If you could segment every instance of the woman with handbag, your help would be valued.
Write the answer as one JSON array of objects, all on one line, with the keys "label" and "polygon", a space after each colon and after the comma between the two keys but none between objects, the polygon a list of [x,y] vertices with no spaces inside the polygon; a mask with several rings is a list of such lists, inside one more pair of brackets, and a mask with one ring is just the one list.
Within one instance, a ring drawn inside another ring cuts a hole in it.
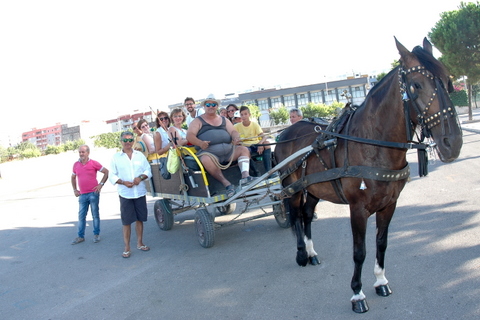
[{"label": "woman with handbag", "polygon": [[182,127],[186,120],[186,116],[183,110],[179,108],[173,109],[170,115],[170,119],[173,124],[168,130],[170,140],[177,146],[184,146],[188,144],[187,138],[187,131]]}]

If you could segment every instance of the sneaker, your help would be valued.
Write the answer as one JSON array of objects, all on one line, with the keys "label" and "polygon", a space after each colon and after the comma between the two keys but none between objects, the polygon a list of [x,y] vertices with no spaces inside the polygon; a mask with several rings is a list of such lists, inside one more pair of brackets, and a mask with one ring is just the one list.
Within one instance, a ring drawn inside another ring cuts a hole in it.
[{"label": "sneaker", "polygon": [[86,239],[79,237],[75,238],[71,243],[73,245],[86,241],[84,240]]},{"label": "sneaker", "polygon": [[240,181],[240,183],[243,187],[244,186],[248,185],[256,179],[250,176],[249,176],[245,178],[242,178]]},{"label": "sneaker", "polygon": [[94,243],[98,243],[100,240],[100,236],[98,235],[94,235],[93,241]]}]

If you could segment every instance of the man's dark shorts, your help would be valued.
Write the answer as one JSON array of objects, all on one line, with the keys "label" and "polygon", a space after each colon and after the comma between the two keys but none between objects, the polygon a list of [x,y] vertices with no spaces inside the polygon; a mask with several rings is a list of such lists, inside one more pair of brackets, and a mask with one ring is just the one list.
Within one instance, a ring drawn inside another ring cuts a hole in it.
[{"label": "man's dark shorts", "polygon": [[143,221],[143,222],[147,221],[148,211],[146,199],[146,195],[139,198],[131,199],[124,198],[119,195],[120,201],[121,219],[123,225],[129,225],[136,221]]}]

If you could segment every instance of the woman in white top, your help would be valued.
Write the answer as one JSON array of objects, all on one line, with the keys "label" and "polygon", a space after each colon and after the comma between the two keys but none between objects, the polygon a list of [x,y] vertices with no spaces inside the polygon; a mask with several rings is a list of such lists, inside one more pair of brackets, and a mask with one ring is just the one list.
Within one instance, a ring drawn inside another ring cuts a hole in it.
[{"label": "woman in white top", "polygon": [[147,148],[148,152],[147,160],[152,161],[150,160],[156,159],[156,150],[154,141],[153,134],[150,130],[150,127],[148,123],[145,119],[142,119],[138,121],[137,126],[142,132],[142,133],[141,137],[140,137],[145,144]]},{"label": "woman in white top", "polygon": [[170,126],[170,118],[166,112],[162,111],[158,113],[156,120],[157,128],[155,133],[154,138],[156,149],[157,154],[161,156],[166,156],[171,145],[169,140],[168,129]]},{"label": "woman in white top", "polygon": [[173,123],[173,125],[168,129],[170,141],[173,141],[177,145],[184,146],[188,144],[188,142],[186,138],[187,134],[187,130],[182,127],[186,120],[186,116],[183,110],[179,108],[173,109],[170,115],[170,118]]}]

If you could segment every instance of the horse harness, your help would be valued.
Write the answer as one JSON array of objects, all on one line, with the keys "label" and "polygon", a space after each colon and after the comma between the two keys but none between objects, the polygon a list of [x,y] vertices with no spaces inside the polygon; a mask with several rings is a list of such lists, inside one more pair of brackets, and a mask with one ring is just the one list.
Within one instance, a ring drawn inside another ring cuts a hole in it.
[{"label": "horse harness", "polygon": [[[442,122],[442,131],[444,131],[442,116],[442,111],[444,117],[455,115],[455,111],[450,107],[428,116],[428,111],[436,96],[440,87],[444,89],[442,82],[422,66],[418,66],[405,70],[399,67],[399,74],[400,92],[403,98],[408,143],[382,141],[350,136],[348,134],[352,116],[358,108],[349,102],[344,108],[342,114],[324,130],[324,122],[316,122],[315,131],[320,134],[312,144],[312,150],[308,152],[292,166],[287,169],[281,176],[281,180],[301,167],[302,171],[301,178],[289,185],[283,188],[281,198],[288,198],[302,190],[306,193],[306,188],[313,184],[330,181],[338,197],[344,204],[348,204],[341,182],[340,178],[362,178],[360,189],[367,189],[363,179],[390,182],[403,180],[409,178],[410,170],[408,163],[401,170],[395,170],[365,166],[349,166],[348,161],[348,143],[344,145],[345,159],[343,167],[335,167],[335,152],[338,138],[355,142],[392,148],[407,149],[417,149],[419,162],[419,175],[424,176],[428,174],[427,166],[428,162],[426,149],[435,146],[423,143],[424,138],[431,136],[430,129]],[[417,97],[414,86],[408,82],[406,75],[413,72],[418,72],[430,79],[435,81],[435,90],[425,109],[421,111],[416,101]],[[409,102],[411,102],[417,113],[418,122],[422,130],[422,135],[419,141],[413,141],[412,137],[413,127],[409,112]],[[307,159],[313,152],[324,167],[323,171],[305,175]],[[328,167],[320,154],[320,150],[327,148],[332,168]],[[347,135],[338,133],[346,126]],[[446,105],[443,93],[441,97],[443,105]]]}]

